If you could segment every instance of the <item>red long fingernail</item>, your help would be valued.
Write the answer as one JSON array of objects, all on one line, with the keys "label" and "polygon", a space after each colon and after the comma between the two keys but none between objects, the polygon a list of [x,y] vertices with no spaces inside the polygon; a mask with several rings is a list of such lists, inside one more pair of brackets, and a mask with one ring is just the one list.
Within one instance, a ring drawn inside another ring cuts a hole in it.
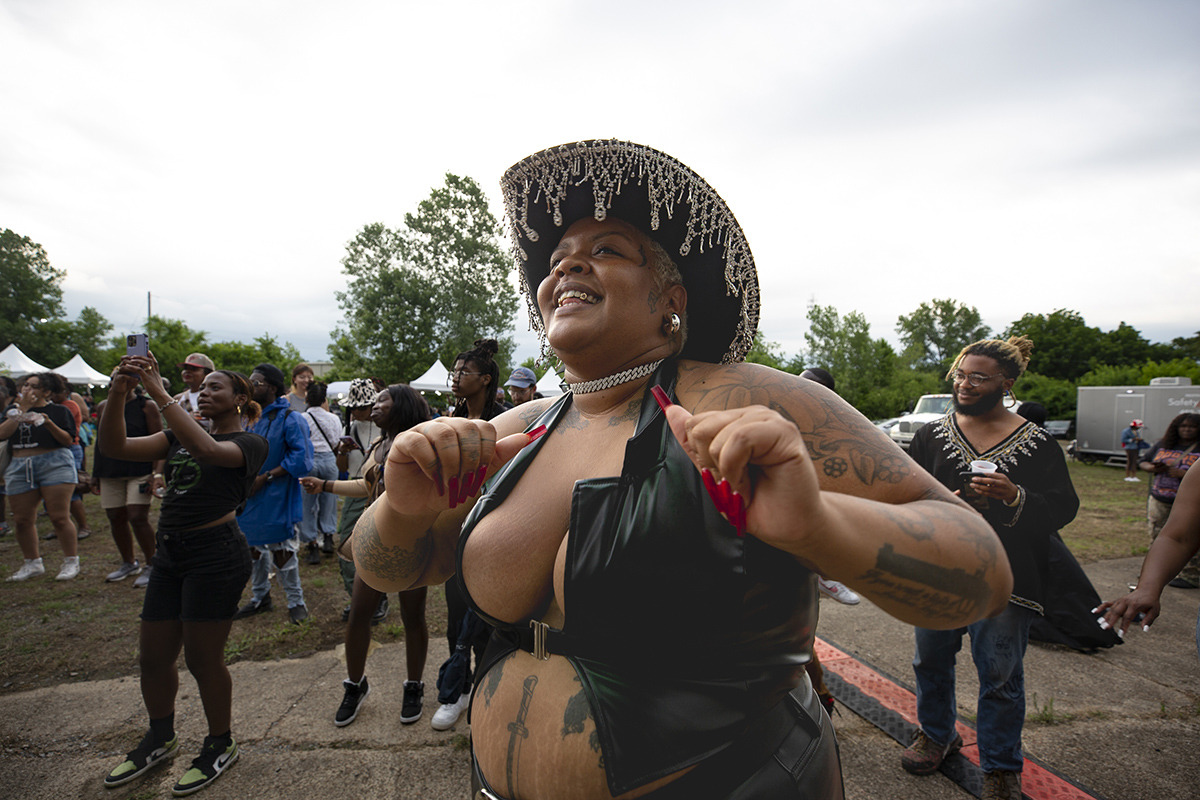
[{"label": "red long fingernail", "polygon": [[449,508],[452,509],[456,507],[460,502],[459,495],[459,480],[457,476],[451,476],[447,482],[449,493]]},{"label": "red long fingernail", "polygon": [[488,469],[488,465],[484,465],[477,470],[473,486],[473,490],[469,496],[473,497],[478,494],[484,483]]},{"label": "red long fingernail", "polygon": [[654,398],[660,407],[664,412],[673,404],[663,389],[659,385],[655,385],[651,388],[651,392]]},{"label": "red long fingernail", "polygon": [[732,510],[732,493],[731,486],[726,478],[722,478],[722,480],[716,485],[721,497],[723,505],[723,510],[728,511]]},{"label": "red long fingernail", "polygon": [[746,529],[746,508],[743,496],[734,490],[731,495],[733,524],[739,537],[743,537]]},{"label": "red long fingernail", "polygon": [[529,443],[535,441],[546,433],[547,429],[545,425],[540,425],[525,434],[529,437]]}]

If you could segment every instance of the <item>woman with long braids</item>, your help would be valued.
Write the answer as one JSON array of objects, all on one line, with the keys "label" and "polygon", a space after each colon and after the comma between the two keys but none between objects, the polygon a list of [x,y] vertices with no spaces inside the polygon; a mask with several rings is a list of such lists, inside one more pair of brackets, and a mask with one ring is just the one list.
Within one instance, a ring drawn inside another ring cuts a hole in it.
[{"label": "woman with long braids", "polygon": [[[346,497],[364,497],[373,502],[384,492],[386,456],[397,434],[431,418],[429,407],[420,394],[407,385],[395,384],[378,393],[371,409],[371,420],[383,430],[383,436],[370,443],[366,455],[367,466],[363,478],[354,480],[325,480],[315,477],[300,477],[300,482],[309,494],[329,493]],[[383,595],[355,576],[345,636],[345,652],[348,678],[344,680],[344,698],[335,715],[335,725],[342,727],[354,722],[370,690],[365,668],[370,641],[370,625]],[[425,617],[427,586],[398,592],[405,635],[407,678],[404,682],[400,721],[405,725],[415,722],[422,716],[424,691],[423,675],[428,648],[428,630]]]},{"label": "woman with long braids", "polygon": [[839,798],[844,795],[832,727],[805,674],[817,601],[816,574],[844,582],[905,623],[956,629],[1004,608],[1013,581],[1001,544],[987,522],[916,465],[881,432],[832,392],[811,381],[743,361],[758,326],[759,294],[752,256],[741,228],[718,193],[696,173],[664,153],[630,142],[586,140],[541,151],[510,167],[501,182],[532,323],[565,366],[566,395],[523,404],[493,419],[437,418],[397,436],[388,455],[388,490],[361,517],[351,541],[360,576],[381,591],[452,581],[496,631],[475,683],[470,718],[475,790],[484,798],[604,800],[611,798]]},{"label": "woman with long braids", "polygon": [[[1147,505],[1148,528],[1151,544],[1155,541],[1169,518],[1182,478],[1200,457],[1200,413],[1184,412],[1172,419],[1161,439],[1140,457],[1139,468],[1152,474]],[[1169,581],[1168,585],[1175,588],[1192,589],[1200,587],[1200,555],[1192,558],[1179,574]]]},{"label": "woman with long braids", "polygon": [[448,379],[452,392],[456,399],[456,405],[452,416],[473,419],[489,420],[506,410],[497,400],[496,392],[499,376],[499,368],[494,360],[499,344],[493,339],[476,340],[472,348],[457,355]]},{"label": "woman with long braids", "polygon": [[[241,430],[243,413],[253,422],[259,412],[246,376],[222,369],[205,376],[198,398],[198,412],[211,423],[209,432],[164,389],[153,354],[147,357],[124,357],[113,373],[108,400],[99,428],[99,444],[110,457],[136,462],[166,460],[164,493],[151,572],[144,599],[139,636],[141,687],[151,726],[139,745],[103,779],[107,787],[122,786],[178,752],[179,744],[174,727],[175,702],[179,683],[176,663],[181,649],[199,690],[209,729],[199,755],[172,789],[176,796],[191,794],[210,784],[238,758],[238,747],[231,733],[232,682],[223,654],[234,612],[251,570],[249,547],[236,522],[236,510],[243,501],[269,451],[266,438]],[[139,380],[162,411],[169,430],[128,439],[123,411],[128,395]]]}]

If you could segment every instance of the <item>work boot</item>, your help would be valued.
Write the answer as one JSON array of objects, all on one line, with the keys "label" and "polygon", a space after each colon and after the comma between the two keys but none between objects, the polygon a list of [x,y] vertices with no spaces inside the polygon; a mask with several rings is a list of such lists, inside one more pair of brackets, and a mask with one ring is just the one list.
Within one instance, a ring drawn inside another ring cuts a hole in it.
[{"label": "work boot", "polygon": [[1022,800],[1021,777],[1019,772],[1000,770],[983,773],[983,788],[980,796],[981,800]]},{"label": "work boot", "polygon": [[902,753],[901,766],[908,772],[915,775],[928,775],[936,772],[947,757],[956,752],[962,747],[963,743],[962,737],[955,733],[953,740],[947,745],[939,745],[929,738],[922,730],[918,730],[914,742]]}]

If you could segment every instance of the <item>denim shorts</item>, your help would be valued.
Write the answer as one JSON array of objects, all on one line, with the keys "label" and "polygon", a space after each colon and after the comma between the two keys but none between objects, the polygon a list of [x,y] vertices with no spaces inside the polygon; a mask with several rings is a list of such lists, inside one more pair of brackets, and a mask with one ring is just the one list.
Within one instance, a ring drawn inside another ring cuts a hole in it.
[{"label": "denim shorts", "polygon": [[7,495],[18,495],[44,487],[78,483],[74,457],[70,449],[62,446],[49,452],[27,456],[14,455],[5,473],[5,485]]},{"label": "denim shorts", "polygon": [[141,615],[144,622],[164,621],[201,622],[230,620],[236,611],[243,590],[250,576],[252,567],[249,547],[235,521],[207,528],[183,531],[159,530],[156,537],[156,551],[150,563],[152,568]]}]

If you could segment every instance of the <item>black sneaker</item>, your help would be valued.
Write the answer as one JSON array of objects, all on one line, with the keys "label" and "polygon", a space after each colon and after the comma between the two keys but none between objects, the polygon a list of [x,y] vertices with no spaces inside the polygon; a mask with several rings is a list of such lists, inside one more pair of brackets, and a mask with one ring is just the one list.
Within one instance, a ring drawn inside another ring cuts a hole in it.
[{"label": "black sneaker", "polygon": [[177,754],[179,746],[177,735],[164,744],[156,744],[152,732],[148,732],[138,747],[126,755],[125,760],[115,768],[103,780],[105,787],[112,788],[123,785],[140,776],[156,765]]},{"label": "black sneaker", "polygon": [[310,616],[309,615],[306,606],[303,604],[289,608],[289,616],[291,623],[299,625]]},{"label": "black sneaker", "polygon": [[348,622],[349,616],[350,616],[351,606],[347,605],[343,610],[341,617],[342,622]]},{"label": "black sneaker", "polygon": [[423,697],[424,685],[423,681],[417,681],[405,680],[403,687],[403,699],[400,720],[403,724],[411,724],[420,719],[423,714]]},{"label": "black sneaker", "polygon": [[332,534],[324,534],[322,537],[321,551],[325,554],[331,555],[335,553],[334,543]]},{"label": "black sneaker", "polygon": [[238,609],[233,616],[234,621],[246,618],[271,610],[273,604],[269,594],[264,597],[262,601],[256,602],[252,599]]},{"label": "black sneaker", "polygon": [[339,727],[347,726],[355,720],[364,702],[370,691],[369,683],[365,674],[358,684],[354,683],[347,679],[343,682],[345,694],[335,716],[335,725]]},{"label": "black sneaker", "polygon": [[204,788],[215,780],[219,775],[236,761],[239,754],[236,742],[232,736],[225,738],[206,736],[199,756],[193,760],[192,765],[174,786],[171,793],[175,796],[187,796]]},{"label": "black sneaker", "polygon": [[307,552],[306,563],[309,565],[320,565],[322,562],[321,554],[317,544],[314,541],[307,544]]},{"label": "black sneaker", "polygon": [[377,625],[388,616],[390,608],[388,597],[385,593],[381,597],[376,609],[371,618],[371,625]]}]

